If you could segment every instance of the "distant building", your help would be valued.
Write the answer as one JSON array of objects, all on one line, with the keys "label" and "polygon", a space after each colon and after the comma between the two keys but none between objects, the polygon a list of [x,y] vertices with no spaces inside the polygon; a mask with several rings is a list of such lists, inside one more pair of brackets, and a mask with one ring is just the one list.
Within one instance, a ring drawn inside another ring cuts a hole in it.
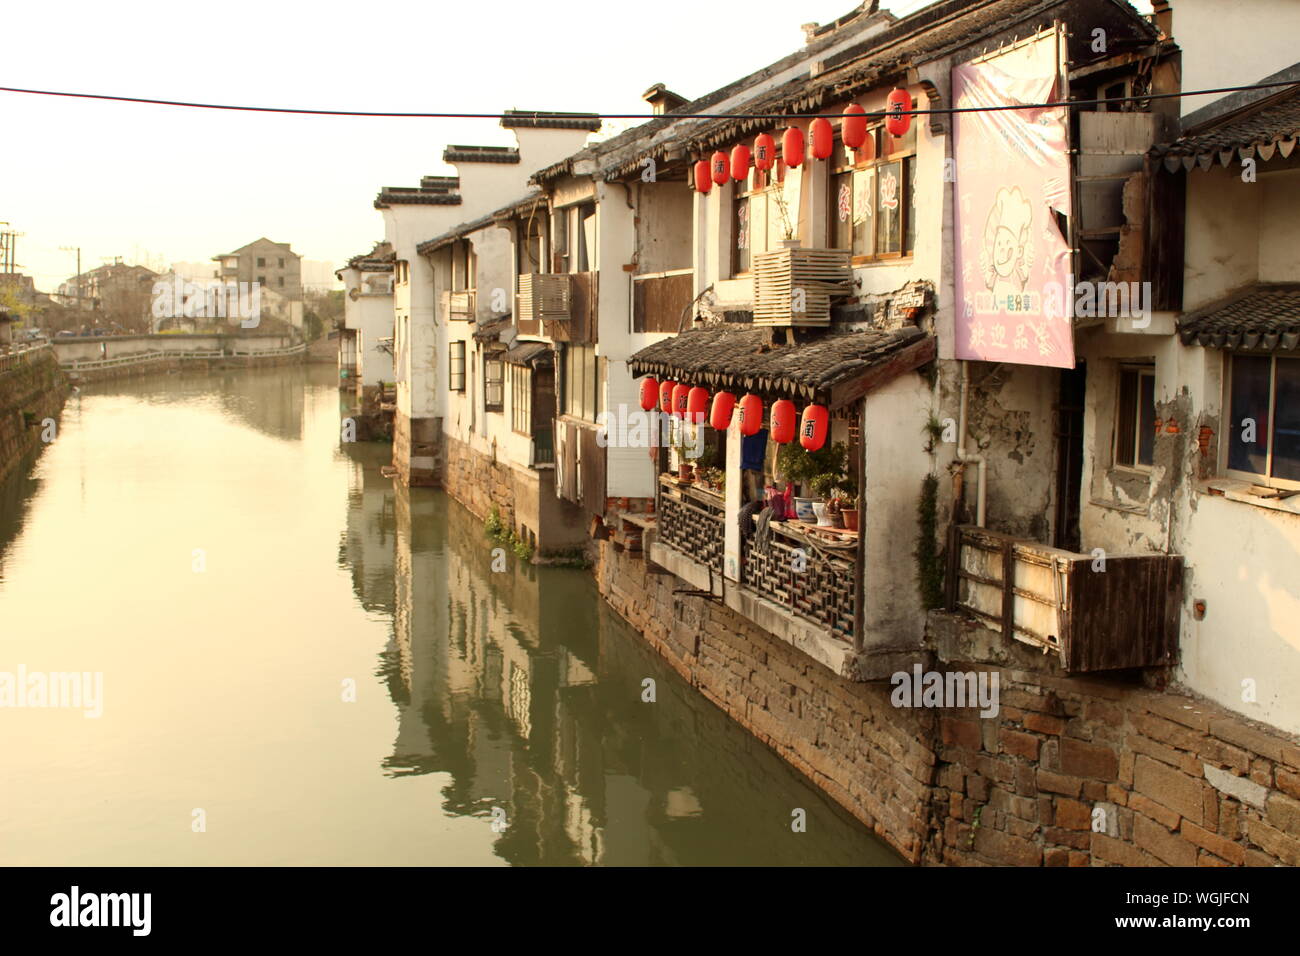
[{"label": "distant building", "polygon": [[289,301],[301,301],[303,292],[301,256],[293,252],[288,243],[277,243],[263,237],[233,251],[212,257],[218,264],[215,277],[225,281],[258,282],[262,287]]},{"label": "distant building", "polygon": [[152,288],[159,275],[149,268],[117,261],[82,273],[60,284],[54,298],[59,304],[78,312],[96,313],[89,324],[106,327],[117,326],[125,330],[144,331],[150,327],[151,315]]}]

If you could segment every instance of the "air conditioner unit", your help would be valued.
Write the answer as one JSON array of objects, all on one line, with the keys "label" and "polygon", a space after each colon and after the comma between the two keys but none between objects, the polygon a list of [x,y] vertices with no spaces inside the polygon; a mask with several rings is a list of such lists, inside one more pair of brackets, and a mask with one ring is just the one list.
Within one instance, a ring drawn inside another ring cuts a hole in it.
[{"label": "air conditioner unit", "polygon": [[850,254],[847,250],[801,249],[776,250],[755,255],[753,267],[754,283],[754,324],[772,326],[826,326],[830,324],[830,302],[832,297],[852,294],[853,286]]}]

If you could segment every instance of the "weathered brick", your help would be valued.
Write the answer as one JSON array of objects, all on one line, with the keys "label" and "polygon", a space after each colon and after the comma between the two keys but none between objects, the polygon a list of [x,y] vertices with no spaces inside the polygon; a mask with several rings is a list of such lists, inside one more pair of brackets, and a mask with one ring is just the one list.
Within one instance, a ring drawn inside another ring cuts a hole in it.
[{"label": "weathered brick", "polygon": [[1008,815],[1006,819],[1006,830],[1013,835],[1023,839],[1032,840],[1040,826],[1035,822]]},{"label": "weathered brick", "polygon": [[1204,739],[1203,735],[1158,716],[1150,714],[1136,714],[1132,719],[1136,729],[1146,736],[1182,750],[1195,752]]},{"label": "weathered brick", "polygon": [[1002,752],[1017,756],[1020,756],[1032,761],[1037,761],[1039,749],[1039,739],[1032,735],[1003,728],[998,736]]},{"label": "weathered brick", "polygon": [[1067,846],[1077,849],[1087,849],[1090,844],[1090,837],[1088,831],[1069,830],[1057,827],[1046,827],[1044,831],[1044,843]]},{"label": "weathered brick", "polygon": [[1057,798],[1053,818],[1056,826],[1066,829],[1077,830],[1089,830],[1091,826],[1091,806],[1077,800],[1062,796]]},{"label": "weathered brick", "polygon": [[1139,756],[1136,760],[1134,789],[1150,799],[1177,812],[1198,824],[1203,823],[1203,814],[1200,782],[1146,756]]},{"label": "weathered brick", "polygon": [[966,790],[969,796],[977,802],[982,803],[988,800],[990,784],[987,779],[977,774],[969,774],[966,779]]},{"label": "weathered brick", "polygon": [[1128,791],[1120,785],[1111,783],[1106,786],[1106,799],[1120,806],[1126,806],[1128,802]]},{"label": "weathered brick", "polygon": [[1295,773],[1279,765],[1275,770],[1275,785],[1281,791],[1295,798],[1300,798],[1300,773]]},{"label": "weathered brick", "polygon": [[1085,867],[1090,866],[1091,862],[1090,854],[1082,851],[1072,850],[1069,854],[1069,867]]},{"label": "weathered brick", "polygon": [[988,829],[982,827],[976,832],[975,851],[997,862],[1018,866],[1040,866],[1042,861],[1042,849],[1034,843],[1011,834]]},{"label": "weathered brick", "polygon": [[944,717],[940,719],[941,738],[944,744],[956,746],[973,751],[980,751],[982,740],[981,730],[978,721],[948,717]]},{"label": "weathered brick", "polygon": [[1198,855],[1196,866],[1200,867],[1230,867],[1234,865],[1211,854],[1204,850],[1201,850]]},{"label": "weathered brick", "polygon": [[1213,737],[1203,737],[1196,749],[1197,755],[1206,761],[1220,766],[1230,768],[1239,773],[1246,773],[1250,765],[1250,756],[1246,751]]},{"label": "weathered brick", "polygon": [[1300,865],[1300,842],[1259,820],[1249,819],[1246,823],[1247,839],[1273,856],[1285,865],[1292,866]]},{"label": "weathered brick", "polygon": [[1122,726],[1124,715],[1123,711],[1119,706],[1105,701],[1095,700],[1089,700],[1085,703],[1083,714],[1087,719],[1098,723],[1113,726]]},{"label": "weathered brick", "polygon": [[1171,694],[1152,695],[1144,701],[1147,710],[1164,718],[1181,724],[1202,733],[1208,732],[1211,716],[1204,708],[1191,699]]},{"label": "weathered brick", "polygon": [[1118,772],[1118,754],[1108,747],[1066,737],[1060,740],[1060,756],[1061,770],[1066,774],[1088,777],[1104,781],[1116,780]]},{"label": "weathered brick", "polygon": [[1235,719],[1211,719],[1210,724],[1210,731],[1215,737],[1243,748],[1248,751],[1275,760],[1281,760],[1283,742],[1280,738],[1269,735],[1246,725]]},{"label": "weathered brick", "polygon": [[1040,769],[1037,774],[1036,781],[1039,790],[1049,792],[1062,794],[1073,797],[1078,797],[1081,791],[1082,781],[1077,778],[1066,776],[1049,771]]},{"label": "weathered brick", "polygon": [[1148,867],[1160,863],[1157,859],[1132,845],[1100,833],[1092,833],[1090,847],[1092,855],[1095,859],[1130,867]]},{"label": "weathered brick", "polygon": [[1245,849],[1241,845],[1184,820],[1179,830],[1185,839],[1224,860],[1237,865],[1243,865],[1245,861]]},{"label": "weathered brick", "polygon": [[1070,853],[1067,849],[1059,847],[1054,847],[1044,852],[1044,867],[1061,867],[1068,866]]},{"label": "weathered brick", "polygon": [[1139,794],[1133,794],[1128,805],[1132,809],[1156,820],[1170,830],[1177,830],[1180,818],[1179,814]]},{"label": "weathered brick", "polygon": [[1268,797],[1266,807],[1266,814],[1269,823],[1293,837],[1300,837],[1300,802],[1290,797],[1280,793],[1274,792]]},{"label": "weathered brick", "polygon": [[1107,785],[1099,781],[1093,780],[1083,780],[1082,796],[1086,799],[1095,802],[1103,801],[1106,797],[1106,793]]},{"label": "weathered brick", "polygon": [[1066,722],[1060,718],[1040,713],[1026,713],[1023,719],[1023,725],[1026,729],[1041,733],[1060,736],[1065,728]]},{"label": "weathered brick", "polygon": [[1300,770],[1300,746],[1289,744],[1284,744],[1282,748],[1282,760],[1291,767]]},{"label": "weathered brick", "polygon": [[1136,846],[1151,853],[1159,859],[1171,865],[1188,867],[1196,865],[1196,847],[1169,831],[1160,824],[1141,814],[1136,814],[1134,824],[1134,842]]}]

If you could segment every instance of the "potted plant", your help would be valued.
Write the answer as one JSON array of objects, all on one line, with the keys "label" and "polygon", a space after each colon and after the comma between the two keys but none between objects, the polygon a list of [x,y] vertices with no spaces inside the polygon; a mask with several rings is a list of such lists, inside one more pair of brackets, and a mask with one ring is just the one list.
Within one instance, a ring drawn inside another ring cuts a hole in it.
[{"label": "potted plant", "polygon": [[[795,442],[781,446],[777,456],[777,471],[785,479],[795,483],[801,493],[794,501],[797,517],[808,524],[817,522],[814,498],[807,495],[818,493],[817,487],[824,488],[823,495],[835,486],[836,481],[844,474],[847,457],[847,448],[841,441],[829,444],[815,452],[809,452]],[[832,480],[818,480],[821,476],[832,476]]]},{"label": "potted plant", "polygon": [[842,477],[837,486],[836,494],[831,503],[840,520],[838,526],[842,526],[845,530],[857,531],[859,527],[858,523],[859,515],[857,508],[857,485],[850,479]]},{"label": "potted plant", "polygon": [[813,477],[810,483],[814,493],[819,500],[813,501],[812,506],[818,525],[824,527],[834,527],[834,521],[829,508],[834,499],[833,494],[841,477],[838,473],[826,472]]},{"label": "potted plant", "polygon": [[773,191],[771,195],[775,199],[778,209],[781,222],[782,239],[780,241],[782,248],[790,249],[799,247],[801,243],[796,233],[795,226],[790,217],[790,210],[784,194],[784,183],[781,188]]},{"label": "potted plant", "polygon": [[686,438],[684,426],[679,423],[671,439],[671,446],[676,455],[678,466],[678,481],[684,483],[691,482],[694,478],[694,466],[688,454],[695,447]]}]

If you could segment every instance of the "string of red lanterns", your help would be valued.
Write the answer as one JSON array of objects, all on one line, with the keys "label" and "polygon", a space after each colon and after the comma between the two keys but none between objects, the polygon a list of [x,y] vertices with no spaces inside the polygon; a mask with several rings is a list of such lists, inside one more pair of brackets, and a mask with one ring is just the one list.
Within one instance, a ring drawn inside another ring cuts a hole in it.
[{"label": "string of red lanterns", "polygon": [[[711,405],[709,391],[700,385],[692,387],[670,380],[659,382],[651,376],[642,380],[640,388],[640,403],[643,410],[649,411],[658,406],[661,411],[695,424],[707,421],[715,430],[724,431],[730,428],[736,406],[740,409],[737,423],[742,436],[751,437],[761,430],[763,423],[763,402],[759,396],[749,393],[738,401],[733,393],[720,391],[713,395]],[[801,446],[808,451],[817,451],[825,445],[829,431],[829,411],[825,406],[814,404],[805,405],[796,427],[796,408],[790,399],[779,399],[772,403],[769,414],[769,433],[773,441],[784,445],[794,440],[797,433]]]}]

